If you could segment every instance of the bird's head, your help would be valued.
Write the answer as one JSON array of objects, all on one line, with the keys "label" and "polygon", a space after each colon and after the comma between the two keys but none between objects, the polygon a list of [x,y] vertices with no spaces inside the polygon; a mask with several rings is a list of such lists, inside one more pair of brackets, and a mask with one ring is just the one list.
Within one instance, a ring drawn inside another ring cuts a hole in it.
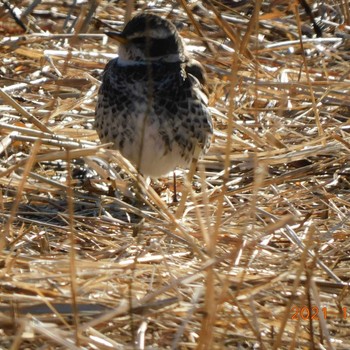
[{"label": "bird's head", "polygon": [[180,36],[175,26],[169,21],[153,14],[145,13],[136,16],[128,22],[121,33],[113,32],[105,33],[112,38],[116,39],[119,43],[119,59],[127,64],[129,61],[156,61],[160,60],[166,62],[184,62],[186,58],[184,45]]}]

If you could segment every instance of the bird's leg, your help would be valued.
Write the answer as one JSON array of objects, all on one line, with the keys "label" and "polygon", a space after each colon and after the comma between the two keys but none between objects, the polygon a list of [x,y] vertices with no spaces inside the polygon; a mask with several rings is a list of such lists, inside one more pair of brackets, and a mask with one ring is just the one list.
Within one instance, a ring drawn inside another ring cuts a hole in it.
[{"label": "bird's leg", "polygon": [[176,177],[176,173],[174,170],[173,175],[173,203],[178,203],[179,201],[177,197],[177,190]]},{"label": "bird's leg", "polygon": [[[141,184],[143,175],[138,171],[136,179],[136,202],[135,207],[141,214],[143,207],[144,202],[143,204],[142,192],[143,192]],[[142,231],[144,224],[145,220],[146,219],[141,216],[139,222],[134,226],[133,231],[133,237],[136,237]],[[146,187],[150,185],[151,181],[151,180],[148,176],[145,180]]]}]

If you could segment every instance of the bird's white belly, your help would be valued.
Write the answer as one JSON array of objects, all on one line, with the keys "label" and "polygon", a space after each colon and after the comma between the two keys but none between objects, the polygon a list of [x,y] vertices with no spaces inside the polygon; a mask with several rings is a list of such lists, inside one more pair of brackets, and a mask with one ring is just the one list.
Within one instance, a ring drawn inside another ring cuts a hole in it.
[{"label": "bird's white belly", "polygon": [[187,167],[188,163],[181,155],[180,149],[176,142],[172,142],[170,149],[169,148],[160,134],[160,129],[159,120],[156,118],[151,118],[145,115],[141,116],[140,115],[134,119],[135,135],[133,142],[126,142],[121,152],[124,157],[130,160],[133,164],[143,175],[155,178],[165,175],[172,171],[178,166],[183,168]]}]

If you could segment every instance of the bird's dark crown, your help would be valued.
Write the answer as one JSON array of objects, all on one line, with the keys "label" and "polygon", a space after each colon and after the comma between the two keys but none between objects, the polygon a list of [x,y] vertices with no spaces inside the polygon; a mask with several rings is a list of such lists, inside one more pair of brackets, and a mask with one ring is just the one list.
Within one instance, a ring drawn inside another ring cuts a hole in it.
[{"label": "bird's dark crown", "polygon": [[169,21],[153,14],[146,13],[135,16],[132,20],[129,21],[119,36],[124,39],[120,43],[119,53],[120,58],[125,61],[137,61],[160,60],[174,62],[185,62],[185,57],[184,46],[175,26]]}]

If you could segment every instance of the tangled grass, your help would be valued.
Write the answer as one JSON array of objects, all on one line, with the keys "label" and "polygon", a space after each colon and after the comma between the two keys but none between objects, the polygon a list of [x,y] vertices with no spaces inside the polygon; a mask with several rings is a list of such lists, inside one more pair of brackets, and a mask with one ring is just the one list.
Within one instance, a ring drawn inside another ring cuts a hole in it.
[{"label": "tangled grass", "polygon": [[[348,318],[350,314],[349,271],[349,167],[350,67],[349,63],[350,13],[348,0],[339,1],[309,2],[310,12],[304,2],[186,1],[131,2],[86,1],[55,2],[51,0],[3,2],[0,11],[0,60],[0,210],[1,229],[0,248],[0,349],[350,349]],[[172,203],[172,178],[165,178],[150,187],[119,155],[100,144],[92,127],[99,77],[107,61],[116,55],[117,47],[102,33],[109,28],[120,29],[131,14],[147,10],[171,19],[178,27],[194,57],[203,63],[207,71],[215,134],[209,153],[199,163],[190,185],[182,175],[177,180],[178,191],[184,195],[181,204]]]}]

